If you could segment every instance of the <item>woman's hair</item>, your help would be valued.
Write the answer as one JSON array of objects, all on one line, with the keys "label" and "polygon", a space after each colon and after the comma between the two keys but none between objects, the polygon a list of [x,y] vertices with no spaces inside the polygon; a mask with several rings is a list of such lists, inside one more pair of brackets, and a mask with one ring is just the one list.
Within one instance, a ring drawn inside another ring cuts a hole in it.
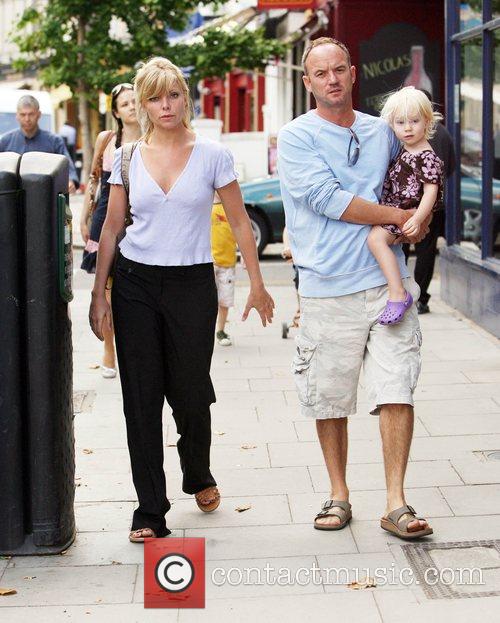
[{"label": "woman's hair", "polygon": [[153,57],[140,67],[134,79],[134,84],[136,95],[136,102],[137,116],[144,133],[144,139],[147,143],[153,131],[153,124],[150,120],[144,107],[144,104],[149,98],[161,96],[170,91],[173,87],[177,87],[181,90],[185,100],[185,109],[182,122],[186,128],[191,129],[191,119],[193,111],[193,107],[187,83],[180,69],[168,59],[163,57]]},{"label": "woman's hair", "polygon": [[119,148],[121,146],[123,130],[123,123],[121,119],[116,116],[117,110],[117,101],[120,94],[125,90],[133,90],[133,85],[126,83],[116,85],[112,90],[111,95],[111,108],[112,114],[114,118],[117,123],[118,127],[116,138],[116,148]]},{"label": "woman's hair", "polygon": [[436,124],[443,118],[441,114],[433,110],[431,102],[423,91],[411,86],[404,87],[389,95],[384,104],[380,114],[392,127],[396,118],[401,117],[407,119],[412,115],[420,115],[425,120],[426,124],[425,138],[430,139],[434,135]]}]

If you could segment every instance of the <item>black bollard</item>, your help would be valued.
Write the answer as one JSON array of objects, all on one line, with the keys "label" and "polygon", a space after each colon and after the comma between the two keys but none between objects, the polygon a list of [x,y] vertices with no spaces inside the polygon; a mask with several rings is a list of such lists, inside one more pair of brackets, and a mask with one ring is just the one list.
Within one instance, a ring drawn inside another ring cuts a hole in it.
[{"label": "black bollard", "polygon": [[24,500],[25,482],[23,478],[25,455],[23,449],[23,418],[21,364],[22,285],[19,261],[20,257],[20,239],[21,195],[18,171],[21,157],[16,153],[5,152],[0,154],[0,507],[1,511],[0,532],[0,551],[14,550],[22,545],[24,538],[25,507]]},{"label": "black bollard", "polygon": [[26,297],[26,352],[28,368],[28,439],[32,542],[33,551],[51,553],[65,549],[74,539],[75,528],[73,504],[74,500],[74,444],[72,390],[72,358],[71,325],[67,301],[61,297],[59,275],[60,201],[68,186],[68,162],[64,156],[31,152],[22,157],[20,170],[21,184],[24,195]]},{"label": "black bollard", "polygon": [[[3,505],[0,524],[0,554],[20,555],[60,553],[71,544],[75,537],[74,504],[74,445],[72,391],[72,357],[71,326],[68,303],[72,299],[71,282],[72,277],[71,218],[65,195],[68,185],[68,162],[64,156],[30,151],[22,156],[17,177],[14,164],[0,159],[0,180],[15,179],[22,192],[17,202],[17,213],[21,215],[16,236],[12,235],[9,244],[17,247],[17,283],[13,278],[4,288],[3,279],[0,292],[9,299],[19,290],[20,314],[10,307],[4,323],[3,310],[6,305],[2,295],[2,333],[18,343],[17,356],[21,364],[21,417],[16,419],[16,410],[10,407],[1,411],[0,448],[2,479],[13,479],[8,488],[1,487],[0,495],[7,496],[7,507],[13,518],[7,521]],[[9,404],[14,404],[14,389],[20,385],[13,382]],[[1,220],[2,233],[12,220]],[[11,272],[12,259],[8,264],[0,263],[0,270],[7,266]],[[0,354],[1,374],[4,367],[3,350]],[[11,437],[5,447],[5,436]],[[16,211],[9,203],[10,213]],[[8,253],[1,246],[0,253]],[[2,245],[7,238],[2,234]],[[11,248],[8,258],[14,253]]]}]

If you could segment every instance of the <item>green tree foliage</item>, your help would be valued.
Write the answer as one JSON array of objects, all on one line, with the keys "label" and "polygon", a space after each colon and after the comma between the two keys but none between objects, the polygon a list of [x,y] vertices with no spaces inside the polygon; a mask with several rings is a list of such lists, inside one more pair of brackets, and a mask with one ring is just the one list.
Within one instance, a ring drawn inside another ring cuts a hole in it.
[{"label": "green tree foliage", "polygon": [[178,63],[184,66],[193,67],[192,75],[194,79],[213,77],[222,77],[236,67],[247,70],[264,70],[270,59],[282,57],[286,51],[286,46],[277,40],[265,38],[263,28],[253,31],[242,29],[228,32],[218,26],[207,30],[200,36],[195,37],[195,41],[190,45],[175,46],[173,49]]},{"label": "green tree foliage", "polygon": [[[77,98],[83,139],[84,171],[88,172],[92,152],[89,122],[89,104],[96,105],[98,91],[109,92],[114,83],[132,80],[136,63],[153,55],[166,56],[181,66],[194,66],[193,79],[210,76],[223,76],[235,66],[250,70],[264,67],[268,58],[284,53],[284,47],[277,42],[265,39],[262,31],[250,33],[244,30],[228,33],[221,29],[213,28],[197,38],[195,44],[170,46],[166,38],[166,28],[180,31],[185,28],[189,14],[201,3],[197,0],[48,0],[48,2],[27,8],[21,17],[13,37],[21,52],[20,58],[16,63],[17,68],[36,67],[44,86],[51,87],[67,84]],[[127,25],[128,36],[120,39],[109,37],[109,26],[114,18]],[[202,0],[202,4],[218,5],[218,1]]]}]

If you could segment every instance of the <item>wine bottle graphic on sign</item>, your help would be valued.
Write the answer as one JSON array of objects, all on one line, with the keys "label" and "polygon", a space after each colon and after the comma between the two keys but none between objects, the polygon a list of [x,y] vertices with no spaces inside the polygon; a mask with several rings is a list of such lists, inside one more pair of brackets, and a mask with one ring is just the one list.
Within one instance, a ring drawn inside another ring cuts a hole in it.
[{"label": "wine bottle graphic on sign", "polygon": [[433,89],[431,81],[425,70],[424,63],[424,47],[420,45],[411,47],[411,68],[409,73],[404,82],[404,86],[413,86],[419,89],[423,89],[429,92],[432,97],[433,93]]}]

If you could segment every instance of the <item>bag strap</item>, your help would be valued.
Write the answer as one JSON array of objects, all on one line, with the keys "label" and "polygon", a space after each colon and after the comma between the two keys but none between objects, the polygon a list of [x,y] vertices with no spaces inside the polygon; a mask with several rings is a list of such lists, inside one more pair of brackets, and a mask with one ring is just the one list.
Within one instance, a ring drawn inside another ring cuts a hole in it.
[{"label": "bag strap", "polygon": [[102,172],[103,160],[104,153],[110,142],[116,135],[115,131],[109,130],[106,136],[101,145],[100,151],[96,162],[96,166],[92,172],[92,174],[97,182],[98,182]]},{"label": "bag strap", "polygon": [[122,146],[121,171],[122,182],[127,196],[127,205],[126,226],[131,223],[129,194],[130,186],[129,174],[131,158],[139,142],[138,140],[132,143],[127,143]]}]

